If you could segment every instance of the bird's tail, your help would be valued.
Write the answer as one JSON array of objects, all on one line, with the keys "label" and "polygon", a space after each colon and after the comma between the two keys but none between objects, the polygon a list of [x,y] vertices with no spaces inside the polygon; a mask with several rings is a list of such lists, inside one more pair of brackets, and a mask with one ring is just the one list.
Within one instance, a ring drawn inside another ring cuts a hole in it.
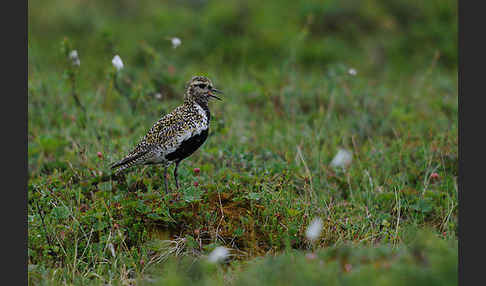
[{"label": "bird's tail", "polygon": [[123,159],[119,161],[112,164],[111,164],[110,168],[112,169],[116,169],[115,174],[119,173],[125,169],[138,164],[142,161],[143,161],[144,156],[149,152],[147,151],[141,151],[143,152],[138,152],[127,156]]},{"label": "bird's tail", "polygon": [[130,167],[138,164],[144,160],[144,156],[149,152],[147,151],[140,152],[134,153],[127,156],[123,159],[117,162],[112,163],[110,166],[111,169],[116,169],[111,174],[107,174],[99,176],[85,182],[92,185],[96,185],[100,183],[112,180],[119,180],[124,177],[122,171]]}]

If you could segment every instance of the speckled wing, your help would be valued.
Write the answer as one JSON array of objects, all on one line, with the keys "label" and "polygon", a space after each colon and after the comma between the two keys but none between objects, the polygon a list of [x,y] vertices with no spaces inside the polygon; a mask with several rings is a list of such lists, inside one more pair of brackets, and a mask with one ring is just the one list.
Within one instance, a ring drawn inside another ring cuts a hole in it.
[{"label": "speckled wing", "polygon": [[[163,157],[164,160],[167,160],[166,156],[178,150],[184,142],[202,133],[203,131],[208,129],[209,121],[206,113],[199,105],[195,104],[192,108],[182,108],[166,119],[168,121],[163,125],[168,127],[163,129],[158,133],[159,135],[157,142],[160,140],[163,143],[159,145],[160,150],[160,154],[157,154],[157,157]],[[149,143],[153,142],[147,141]]]}]

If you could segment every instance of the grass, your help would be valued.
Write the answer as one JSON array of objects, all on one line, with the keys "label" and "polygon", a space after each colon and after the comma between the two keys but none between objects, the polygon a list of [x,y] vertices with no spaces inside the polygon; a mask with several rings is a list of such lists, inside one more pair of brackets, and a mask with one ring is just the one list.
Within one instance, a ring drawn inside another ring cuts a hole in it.
[{"label": "grass", "polygon": [[[105,17],[79,16],[80,6],[51,1],[59,9],[70,13],[67,19],[48,9],[29,5],[29,122],[28,247],[30,284],[119,285],[152,283],[183,284],[279,285],[284,281],[295,285],[327,282],[331,284],[416,285],[457,284],[457,174],[458,170],[457,69],[447,55],[448,45],[416,54],[406,63],[392,53],[380,70],[377,64],[363,62],[362,49],[354,49],[345,41],[357,37],[368,44],[376,42],[372,35],[344,26],[329,37],[295,19],[276,30],[276,19],[261,19],[259,12],[236,1],[225,8],[212,2],[195,10],[192,5],[141,5],[129,12],[120,12],[109,5]],[[109,173],[109,165],[127,152],[158,118],[182,102],[183,84],[194,74],[206,74],[225,94],[223,102],[211,102],[212,119],[209,140],[179,167],[181,191],[165,196],[161,169],[157,166],[132,169],[124,180],[100,182],[99,178]],[[430,14],[437,10],[422,7],[420,19],[431,26],[423,30],[447,38],[449,31],[433,29],[452,8],[444,4],[441,17]],[[405,55],[408,48],[400,44],[407,35],[418,35],[412,26],[394,36],[383,30],[393,44],[386,48]],[[378,27],[396,14],[389,12],[371,18],[363,7],[356,7],[353,16],[356,21],[369,21]],[[231,248],[230,258],[222,265],[209,264],[204,258],[218,245]],[[323,218],[321,239],[312,244],[305,238],[305,229],[314,217]],[[329,166],[338,149],[348,149],[354,157],[346,169]],[[309,5],[298,8],[309,13],[331,13],[336,20],[350,10]],[[163,36],[180,36],[183,44],[176,49],[142,18],[146,17],[166,31]],[[169,19],[189,19],[198,10],[208,17],[180,26],[170,23]],[[117,73],[110,63],[115,52],[120,54],[126,67]],[[66,56],[72,49],[78,49],[82,65],[73,67]],[[329,42],[327,58],[313,57],[322,40]],[[231,13],[242,13],[252,25],[238,26]],[[289,35],[293,42],[271,57],[272,45],[281,46]],[[121,23],[116,13],[132,13],[130,23]],[[209,39],[222,44],[211,53]],[[52,20],[44,23],[39,19],[52,14]],[[255,22],[268,29],[255,29]],[[349,74],[351,68],[357,69],[357,75]],[[98,4],[89,4],[86,9],[94,9]],[[380,1],[367,1],[388,7]],[[307,62],[311,57],[321,64]],[[56,24],[55,32],[46,32]],[[262,37],[269,42],[256,43]]]}]

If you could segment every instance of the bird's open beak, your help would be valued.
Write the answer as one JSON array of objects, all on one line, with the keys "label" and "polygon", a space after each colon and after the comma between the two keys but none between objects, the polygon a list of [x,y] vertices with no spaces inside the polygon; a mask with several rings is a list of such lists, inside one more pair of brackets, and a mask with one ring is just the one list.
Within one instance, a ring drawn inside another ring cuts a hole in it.
[{"label": "bird's open beak", "polygon": [[215,98],[219,100],[223,100],[221,98],[213,94],[215,93],[224,94],[219,90],[214,88],[209,92],[209,96]]}]

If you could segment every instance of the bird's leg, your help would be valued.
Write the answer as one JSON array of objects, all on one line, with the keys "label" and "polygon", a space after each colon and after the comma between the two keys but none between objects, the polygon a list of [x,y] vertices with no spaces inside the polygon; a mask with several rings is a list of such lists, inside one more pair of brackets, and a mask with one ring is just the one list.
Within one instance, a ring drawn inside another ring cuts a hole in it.
[{"label": "bird's leg", "polygon": [[179,185],[177,176],[178,176],[177,172],[178,166],[180,162],[181,161],[176,161],[176,164],[174,170],[174,176],[177,190],[178,188],[179,190]]},{"label": "bird's leg", "polygon": [[169,193],[168,188],[167,173],[168,166],[165,166],[164,171],[164,177],[165,191],[167,195]]}]

